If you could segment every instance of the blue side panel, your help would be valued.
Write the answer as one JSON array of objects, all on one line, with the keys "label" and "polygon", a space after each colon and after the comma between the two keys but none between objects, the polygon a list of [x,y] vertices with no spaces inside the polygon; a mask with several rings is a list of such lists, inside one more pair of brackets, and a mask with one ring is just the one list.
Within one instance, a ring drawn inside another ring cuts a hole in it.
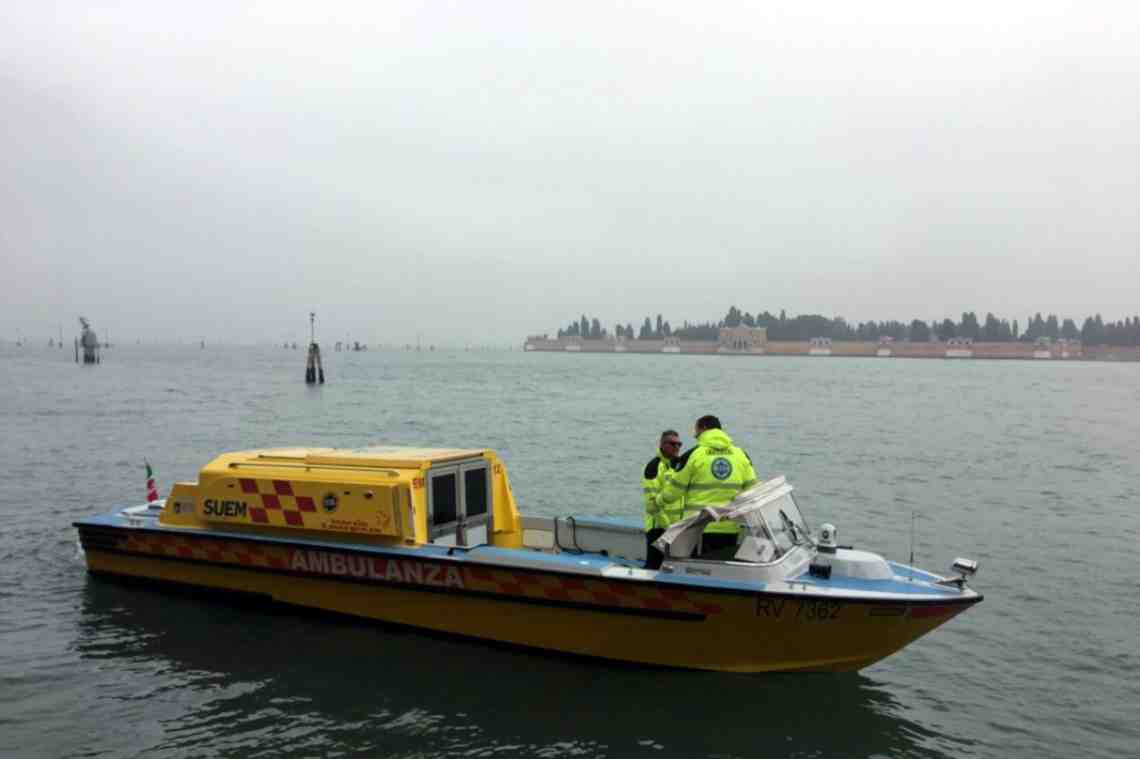
[{"label": "blue side panel", "polygon": [[890,593],[908,595],[929,595],[933,593],[943,593],[953,598],[960,595],[957,590],[931,584],[926,578],[937,577],[920,571],[924,577],[915,576],[915,581],[910,581],[903,577],[887,580],[873,580],[845,577],[835,577],[824,579],[811,576],[807,571],[794,579],[795,583],[803,583],[812,587],[840,589],[861,592]]},{"label": "blue side panel", "polygon": [[[641,520],[622,517],[588,516],[583,516],[571,515],[575,522],[578,526],[619,528],[631,531],[644,532],[644,522]],[[558,519],[565,519],[563,516]]]},{"label": "blue side panel", "polygon": [[[524,566],[530,568],[566,569],[572,567],[580,569],[587,568],[600,571],[616,564],[611,558],[593,553],[572,554],[568,553],[556,554],[548,554],[535,551],[521,551],[517,549],[478,546],[465,552],[466,558],[477,560],[484,557],[501,559],[513,566]],[[509,568],[506,563],[493,565]],[[456,552],[456,556],[465,557],[462,553]]]},{"label": "blue side panel", "polygon": [[942,578],[938,575],[913,567],[892,562],[887,562],[893,572],[900,577],[929,582],[935,582]]},{"label": "blue side panel", "polygon": [[674,585],[711,590],[722,589],[753,592],[764,590],[768,584],[764,582],[750,582],[686,575],[660,573],[654,579],[654,583]]},{"label": "blue side panel", "polygon": [[77,527],[88,526],[99,526],[122,527],[128,526],[127,519],[118,513],[99,514],[98,515],[75,521],[73,524]]}]

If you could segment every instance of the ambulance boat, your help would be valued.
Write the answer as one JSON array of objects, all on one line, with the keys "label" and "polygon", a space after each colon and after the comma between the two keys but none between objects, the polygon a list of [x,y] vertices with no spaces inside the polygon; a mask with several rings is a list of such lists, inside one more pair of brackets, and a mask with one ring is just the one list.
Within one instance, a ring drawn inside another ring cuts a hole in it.
[{"label": "ambulance boat", "polygon": [[[782,477],[754,486],[724,508],[710,509],[670,527],[656,544],[667,556],[659,571],[644,568],[645,537],[639,522],[585,516],[545,517],[519,514],[504,465],[492,451],[385,447],[355,450],[277,449],[223,454],[202,468],[197,483],[176,483],[166,499],[75,522],[90,572],[257,596],[277,602],[443,632],[555,651],[650,665],[736,672],[857,670],[890,655],[983,599],[967,585],[978,564],[959,558],[948,577],[886,560],[877,554],[838,545],[831,524],[812,532],[797,506],[791,485]],[[736,553],[718,561],[700,556],[700,536],[708,522],[723,520],[741,525]]]}]

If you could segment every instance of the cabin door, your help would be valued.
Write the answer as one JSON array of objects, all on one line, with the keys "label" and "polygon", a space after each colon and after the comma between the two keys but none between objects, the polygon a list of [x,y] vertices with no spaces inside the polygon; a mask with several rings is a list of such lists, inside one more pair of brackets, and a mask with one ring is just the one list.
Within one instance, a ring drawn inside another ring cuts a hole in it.
[{"label": "cabin door", "polygon": [[491,482],[489,468],[485,459],[472,462],[431,468],[428,478],[429,526],[431,542],[446,545],[471,546],[489,543],[492,529],[491,516]]}]

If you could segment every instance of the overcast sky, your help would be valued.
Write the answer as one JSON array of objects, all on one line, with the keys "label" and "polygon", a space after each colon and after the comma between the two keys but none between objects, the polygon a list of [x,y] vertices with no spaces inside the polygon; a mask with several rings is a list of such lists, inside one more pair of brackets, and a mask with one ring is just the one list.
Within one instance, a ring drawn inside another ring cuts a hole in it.
[{"label": "overcast sky", "polygon": [[1079,319],[1096,310],[1115,320],[1140,310],[1140,6],[1121,2],[801,2],[772,4],[652,1],[615,3],[467,2],[267,3],[57,2],[8,2],[0,15],[0,244],[3,254],[0,338],[52,336],[82,313],[121,339],[301,340],[312,308],[325,339],[408,342],[520,344],[527,333],[552,332],[584,311],[610,326],[661,312],[674,323],[720,318],[731,303],[744,310],[842,315],[851,320],[956,316],[966,309],[1020,319],[1037,310]]}]

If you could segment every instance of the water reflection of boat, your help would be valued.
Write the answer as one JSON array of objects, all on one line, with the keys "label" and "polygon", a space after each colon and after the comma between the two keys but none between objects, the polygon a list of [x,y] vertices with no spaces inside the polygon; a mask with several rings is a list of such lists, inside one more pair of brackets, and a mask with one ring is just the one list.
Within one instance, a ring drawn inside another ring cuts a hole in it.
[{"label": "water reflection of boat", "polygon": [[[756,756],[760,747],[773,747],[782,756],[940,756],[949,739],[901,715],[905,707],[874,679],[862,675],[753,678],[713,673],[645,668],[485,644],[344,618],[319,618],[280,607],[255,609],[181,593],[171,595],[123,582],[92,582],[85,588],[75,649],[130,693],[168,694],[145,702],[147,730],[133,739],[131,753],[192,751],[195,746],[223,747],[231,753],[331,755],[339,751],[401,757],[482,756]],[[125,697],[108,719],[139,713],[140,701]],[[114,736],[95,739],[92,751]]]},{"label": "water reflection of boat", "polygon": [[[645,664],[736,672],[856,670],[888,656],[983,599],[965,584],[974,562],[955,562],[962,576],[946,578],[835,543],[835,529],[825,524],[814,538],[782,477],[747,490],[727,507],[706,510],[670,527],[657,543],[667,557],[660,570],[645,569],[642,525],[593,518],[559,519],[520,516],[501,460],[490,450],[381,448],[353,451],[290,449],[223,454],[201,470],[198,483],[177,483],[166,500],[76,522],[91,572],[120,575],[256,595],[285,603],[508,643]],[[740,538],[725,558],[701,555],[701,537],[709,520],[734,522]]]}]

